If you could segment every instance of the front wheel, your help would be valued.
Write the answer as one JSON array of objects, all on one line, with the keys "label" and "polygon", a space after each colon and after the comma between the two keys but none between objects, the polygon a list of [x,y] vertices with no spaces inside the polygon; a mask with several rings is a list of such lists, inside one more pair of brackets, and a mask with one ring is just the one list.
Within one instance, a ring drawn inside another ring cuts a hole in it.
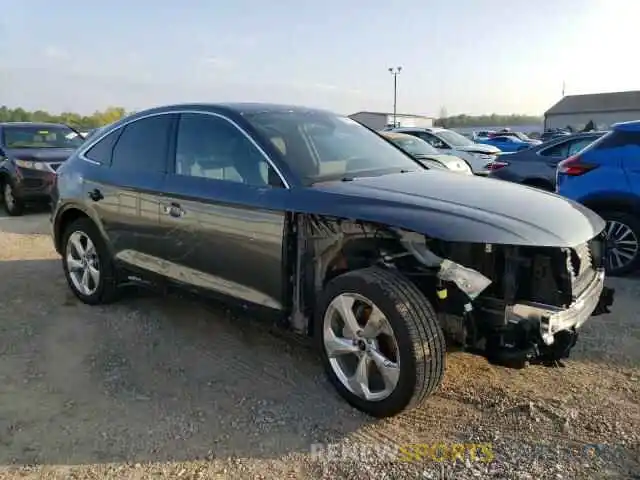
[{"label": "front wheel", "polygon": [[321,297],[315,325],[324,367],[330,381],[345,400],[353,406],[375,417],[389,417],[417,406],[440,385],[444,374],[446,349],[443,333],[431,304],[415,285],[398,273],[375,267],[345,273],[335,278],[326,287]]},{"label": "front wheel", "polygon": [[6,181],[2,187],[3,201],[6,213],[11,216],[18,216],[22,215],[23,211],[23,204],[22,200],[16,197],[15,192],[13,186],[10,181]]},{"label": "front wheel", "polygon": [[606,261],[606,270],[609,275],[614,276],[619,276],[627,274],[637,270],[640,266],[640,221],[636,216],[622,212],[609,211],[600,214],[602,218],[606,221],[605,231],[607,236]]}]

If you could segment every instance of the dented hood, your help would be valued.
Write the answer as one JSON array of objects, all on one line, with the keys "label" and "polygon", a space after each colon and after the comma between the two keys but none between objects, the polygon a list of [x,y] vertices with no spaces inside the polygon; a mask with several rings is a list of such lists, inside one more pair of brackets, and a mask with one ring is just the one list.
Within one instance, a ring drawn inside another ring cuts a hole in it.
[{"label": "dented hood", "polygon": [[407,229],[446,241],[541,246],[572,247],[591,239],[604,229],[604,222],[598,215],[581,205],[552,193],[503,181],[473,176],[455,175],[435,170],[361,178],[350,181],[339,181],[317,184],[305,190],[306,205],[312,207],[307,212],[381,223],[387,225]]}]

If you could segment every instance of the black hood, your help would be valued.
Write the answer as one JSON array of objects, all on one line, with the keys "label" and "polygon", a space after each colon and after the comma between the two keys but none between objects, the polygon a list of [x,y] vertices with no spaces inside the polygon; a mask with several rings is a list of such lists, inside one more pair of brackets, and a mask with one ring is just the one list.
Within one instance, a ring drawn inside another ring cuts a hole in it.
[{"label": "black hood", "polygon": [[6,149],[6,154],[11,158],[29,161],[52,162],[62,162],[69,158],[74,153],[75,149],[57,148],[27,148],[25,149]]},{"label": "black hood", "polygon": [[[307,212],[381,223],[410,230],[443,240],[484,243],[538,246],[573,247],[591,239],[604,229],[604,222],[598,215],[581,205],[552,193],[503,181],[472,176],[455,175],[435,170],[422,171],[316,184],[305,191]],[[333,194],[329,201],[327,194]]]}]

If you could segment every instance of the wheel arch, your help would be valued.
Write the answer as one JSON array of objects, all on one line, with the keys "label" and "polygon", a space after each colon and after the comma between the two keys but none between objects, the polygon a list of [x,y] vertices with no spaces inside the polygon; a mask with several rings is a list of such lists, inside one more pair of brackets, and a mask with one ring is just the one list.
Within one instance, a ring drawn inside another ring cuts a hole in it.
[{"label": "wheel arch", "polygon": [[53,222],[53,227],[54,247],[58,253],[62,253],[62,238],[67,227],[73,222],[81,218],[88,218],[94,223],[100,232],[108,248],[111,249],[111,245],[106,235],[103,227],[97,215],[89,210],[78,204],[73,203],[66,206],[56,212]]}]

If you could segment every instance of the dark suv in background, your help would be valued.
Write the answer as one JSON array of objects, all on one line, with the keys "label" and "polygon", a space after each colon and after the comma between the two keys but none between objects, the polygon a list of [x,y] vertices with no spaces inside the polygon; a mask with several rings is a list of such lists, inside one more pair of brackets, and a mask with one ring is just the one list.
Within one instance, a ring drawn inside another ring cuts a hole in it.
[{"label": "dark suv in background", "polygon": [[13,216],[22,214],[24,205],[29,202],[48,203],[50,191],[56,171],[63,162],[84,142],[84,138],[77,131],[63,124],[20,122],[0,123],[0,185],[4,207],[8,214]]}]

